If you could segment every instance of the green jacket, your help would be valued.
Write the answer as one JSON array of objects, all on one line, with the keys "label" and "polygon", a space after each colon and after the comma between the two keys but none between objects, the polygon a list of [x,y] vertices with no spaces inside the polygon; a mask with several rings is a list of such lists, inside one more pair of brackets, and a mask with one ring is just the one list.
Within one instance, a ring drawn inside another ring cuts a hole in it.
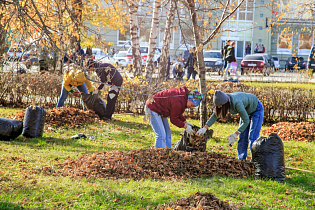
[{"label": "green jacket", "polygon": [[[230,107],[229,112],[232,114],[239,114],[242,120],[242,124],[239,127],[237,131],[242,132],[246,129],[250,122],[249,115],[256,111],[258,103],[258,100],[256,96],[252,94],[248,93],[240,92],[236,92],[232,93],[227,93],[230,99]],[[209,127],[213,125],[216,120],[218,119],[214,112],[206,123]]]}]

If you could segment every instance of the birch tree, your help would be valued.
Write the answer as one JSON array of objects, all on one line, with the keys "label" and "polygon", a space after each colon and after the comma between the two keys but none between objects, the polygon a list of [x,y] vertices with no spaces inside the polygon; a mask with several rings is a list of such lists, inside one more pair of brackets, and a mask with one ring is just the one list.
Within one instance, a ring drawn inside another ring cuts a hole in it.
[{"label": "birch tree", "polygon": [[164,80],[166,77],[166,73],[168,62],[169,56],[169,52],[171,37],[171,32],[173,29],[173,24],[175,16],[175,7],[176,3],[175,0],[170,0],[170,3],[169,10],[166,22],[165,30],[164,34],[162,51],[160,59],[158,71],[159,73],[159,78],[160,80]]},{"label": "birch tree", "polygon": [[[240,6],[244,1],[245,0],[242,0],[227,16],[225,13],[228,7],[229,3],[229,1],[227,1],[226,5],[222,14],[221,19],[217,26],[212,32],[206,39],[203,43],[200,36],[200,33],[195,6],[195,4],[194,0],[187,0],[188,7],[189,9],[193,27],[194,38],[195,40],[195,44],[197,47],[197,62],[199,74],[200,82],[199,80],[200,89],[201,93],[205,96],[207,95],[206,82],[206,72],[204,64],[203,51],[203,47],[211,41],[219,31],[220,28],[224,21],[234,13]],[[202,128],[205,124],[207,120],[207,116],[206,97],[204,97],[201,103],[200,108],[200,120],[201,126]]]},{"label": "birch tree", "polygon": [[132,44],[133,64],[133,73],[135,77],[141,75],[142,65],[142,61],[140,48],[139,41],[139,37],[138,33],[139,31],[138,14],[137,16],[138,5],[136,2],[131,0],[132,1],[128,1],[129,8],[130,24],[130,32]]},{"label": "birch tree", "polygon": [[152,22],[151,25],[151,29],[150,33],[149,44],[147,60],[145,72],[146,74],[146,79],[151,81],[153,73],[155,68],[154,59],[155,49],[156,51],[157,32],[159,27],[159,23],[161,6],[161,0],[155,0],[154,2]]}]

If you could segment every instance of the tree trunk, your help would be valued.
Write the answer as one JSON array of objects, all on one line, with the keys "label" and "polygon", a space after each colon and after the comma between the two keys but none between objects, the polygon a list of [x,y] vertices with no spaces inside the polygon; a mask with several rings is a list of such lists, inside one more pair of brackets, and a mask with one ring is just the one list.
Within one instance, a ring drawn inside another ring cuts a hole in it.
[{"label": "tree trunk", "polygon": [[[62,0],[60,0],[58,1],[59,19],[59,34],[60,32],[59,41],[59,48],[60,50],[57,63],[56,65],[58,69],[58,74],[61,75],[63,74],[63,54],[61,54],[65,52],[63,41],[64,30],[63,27],[63,15],[65,8],[66,7],[62,4],[66,3]],[[55,72],[56,74],[56,69]]]},{"label": "tree trunk", "polygon": [[204,96],[200,106],[200,120],[201,126],[202,128],[205,124],[207,120],[207,116],[206,97],[207,93],[206,82],[206,72],[204,64],[203,50],[203,46],[201,41],[199,27],[198,25],[196,12],[195,7],[194,0],[187,0],[189,7],[191,18],[193,26],[193,30],[195,42],[197,53],[197,65],[199,70],[198,70],[200,81],[199,79],[200,90],[203,95]]},{"label": "tree trunk", "polygon": [[134,77],[139,76],[141,76],[142,61],[139,43],[138,26],[137,10],[138,8],[133,1],[131,1],[129,6],[130,20],[130,30],[132,45],[133,65],[133,69]]},{"label": "tree trunk", "polygon": [[166,72],[168,64],[169,56],[169,52],[171,37],[171,31],[173,28],[173,24],[175,16],[175,0],[170,0],[170,6],[169,11],[166,22],[165,30],[164,34],[162,51],[159,63],[159,78],[162,80],[166,79]]},{"label": "tree trunk", "polygon": [[152,20],[150,35],[149,44],[147,61],[146,66],[146,79],[151,81],[152,76],[155,68],[154,60],[154,56],[156,48],[157,32],[157,31],[159,27],[160,12],[161,6],[160,0],[155,0],[154,3],[154,10]]}]

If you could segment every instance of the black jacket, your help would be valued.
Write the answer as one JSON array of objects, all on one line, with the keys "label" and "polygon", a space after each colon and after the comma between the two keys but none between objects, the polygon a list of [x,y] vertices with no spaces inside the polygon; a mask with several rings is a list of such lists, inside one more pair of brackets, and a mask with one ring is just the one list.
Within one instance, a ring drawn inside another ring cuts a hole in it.
[{"label": "black jacket", "polygon": [[226,59],[224,59],[230,63],[233,62],[236,62],[235,54],[235,50],[234,47],[230,46],[227,48],[226,57]]},{"label": "black jacket", "polygon": [[[111,85],[121,86],[123,79],[121,75],[116,68],[112,65],[108,63],[95,63],[95,70],[100,79],[102,83],[107,83]],[[98,87],[99,91],[100,90],[104,87],[104,84],[100,84]],[[108,77],[109,74],[109,78]],[[107,80],[109,79],[109,81]]]},{"label": "black jacket", "polygon": [[188,73],[194,73],[192,72],[198,73],[194,70],[194,66],[197,62],[197,59],[196,54],[192,53],[191,52],[186,63],[184,67],[184,68],[188,67]]},{"label": "black jacket", "polygon": [[226,45],[222,48],[221,52],[223,61],[224,60],[226,59],[227,48],[230,46],[228,45]]}]

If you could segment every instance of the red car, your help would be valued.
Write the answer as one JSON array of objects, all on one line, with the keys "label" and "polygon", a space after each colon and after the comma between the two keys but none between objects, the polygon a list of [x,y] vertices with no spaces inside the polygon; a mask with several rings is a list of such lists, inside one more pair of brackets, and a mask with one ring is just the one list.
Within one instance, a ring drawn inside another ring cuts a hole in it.
[{"label": "red car", "polygon": [[252,73],[261,73],[265,76],[269,76],[271,72],[271,67],[266,58],[262,55],[254,54],[256,55],[246,55],[243,59],[241,63],[241,75]]}]

